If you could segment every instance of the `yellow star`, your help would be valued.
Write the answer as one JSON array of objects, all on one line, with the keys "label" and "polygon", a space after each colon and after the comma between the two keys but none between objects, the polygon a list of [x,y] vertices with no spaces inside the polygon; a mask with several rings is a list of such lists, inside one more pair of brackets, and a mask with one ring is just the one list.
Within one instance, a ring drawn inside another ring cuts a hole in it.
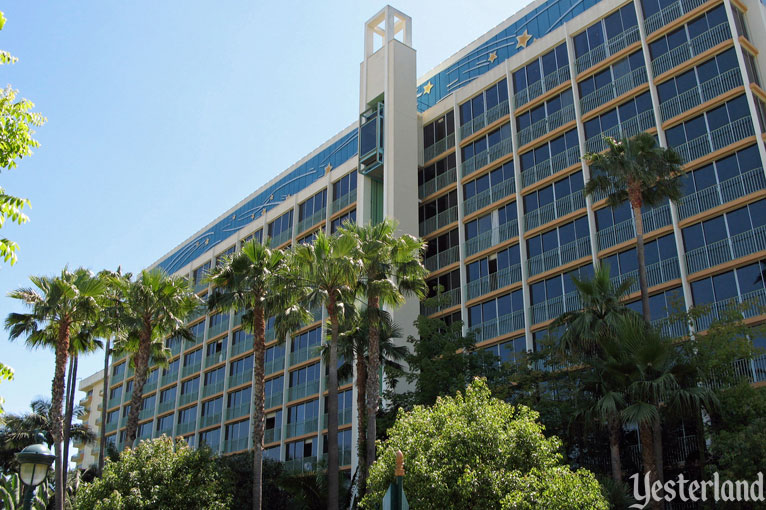
[{"label": "yellow star", "polygon": [[525,28],[524,34],[515,37],[517,37],[517,47],[520,48],[525,48],[532,37],[528,32]]},{"label": "yellow star", "polygon": [[329,173],[333,168],[331,164],[329,162],[325,168],[325,173]]},{"label": "yellow star", "polygon": [[255,216],[254,212],[252,215],[251,213],[251,220],[254,220]]},{"label": "yellow star", "polygon": [[433,85],[430,81],[423,87],[425,95],[426,94],[430,94],[432,87],[433,89]]},{"label": "yellow star", "polygon": [[209,243],[209,239],[206,239],[205,241],[205,245],[208,245]]},{"label": "yellow star", "polygon": [[236,214],[233,214],[231,219],[233,220],[236,219]]},{"label": "yellow star", "polygon": [[488,59],[490,63],[492,63],[498,58],[496,52],[491,52],[488,58]]}]

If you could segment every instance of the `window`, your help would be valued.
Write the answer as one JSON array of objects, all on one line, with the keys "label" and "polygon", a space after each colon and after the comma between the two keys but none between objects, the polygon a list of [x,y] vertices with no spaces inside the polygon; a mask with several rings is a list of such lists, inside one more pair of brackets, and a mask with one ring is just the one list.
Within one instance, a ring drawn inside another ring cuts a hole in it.
[{"label": "window", "polygon": [[446,293],[453,290],[460,290],[460,273],[459,269],[457,269],[426,281],[429,291],[427,295],[428,298],[436,296],[440,287],[442,292]]},{"label": "window", "polygon": [[749,39],[749,35],[745,18],[744,14],[736,7],[732,5],[732,9],[737,35],[743,36],[747,39]]},{"label": "window", "polygon": [[287,423],[300,423],[317,419],[318,415],[318,405],[319,401],[315,399],[295,406],[288,407]]},{"label": "window", "polygon": [[[474,157],[479,155],[501,143],[510,139],[510,124],[506,123],[490,133],[462,147],[462,160],[464,163]],[[510,153],[510,148],[506,151]]]},{"label": "window", "polygon": [[246,406],[250,404],[251,400],[251,387],[246,387],[246,388],[236,391],[229,393],[227,399],[227,408],[230,409],[236,408],[242,406]]},{"label": "window", "polygon": [[[524,210],[528,213],[554,203],[558,200],[581,191],[584,186],[582,171],[577,172],[558,180],[551,184],[540,189],[534,191],[523,196]],[[572,212],[571,207],[567,211]]]},{"label": "window", "polygon": [[727,18],[724,6],[720,5],[690,21],[683,26],[649,43],[649,48],[651,59],[654,63],[658,58],[679,47],[690,42],[691,40],[720,25],[726,24],[726,39],[731,37],[728,27]]},{"label": "window", "polygon": [[239,439],[244,439],[246,440],[249,436],[249,419],[248,419],[231,424],[227,425],[225,433],[227,441],[231,441]]},{"label": "window", "polygon": [[326,189],[321,191],[299,205],[299,221],[303,221],[311,217],[315,214],[324,213],[326,209]]},{"label": "window", "polygon": [[338,200],[348,194],[356,191],[357,185],[357,172],[355,170],[333,183],[333,200]]},{"label": "window", "polygon": [[278,411],[266,414],[265,421],[265,430],[271,430],[279,428],[282,426],[282,420],[283,414],[282,410],[278,410]]},{"label": "window", "polygon": [[[580,280],[591,278],[594,272],[591,263],[563,274],[557,275],[530,285],[530,297],[532,306],[548,302],[554,300],[561,300],[564,295],[577,292],[573,278]],[[548,319],[547,315],[544,314],[540,319]]]},{"label": "window", "polygon": [[119,417],[119,409],[117,409],[107,413],[106,423],[110,424],[115,423],[116,423]]},{"label": "window", "polygon": [[[559,112],[568,108],[573,108],[573,96],[571,88],[547,100],[543,103],[527,111],[516,117],[517,130],[519,132],[532,126]],[[570,120],[574,119],[574,113],[572,110],[572,116]]]},{"label": "window", "polygon": [[[520,154],[522,176],[525,187],[539,180],[532,172],[525,176],[523,173],[532,169],[537,165],[542,165],[547,162],[546,171],[541,172],[541,177],[550,175],[551,161],[558,163],[554,166],[554,173],[567,167],[580,162],[579,155],[568,162],[563,156],[569,149],[579,150],[579,142],[576,128],[572,129],[554,139],[524,153]],[[558,162],[563,159],[563,164]]]},{"label": "window", "polygon": [[454,133],[454,112],[450,111],[445,115],[434,121],[424,126],[423,130],[424,144],[424,148],[427,148],[439,141]]},{"label": "window", "polygon": [[316,457],[317,450],[316,447],[316,438],[311,439],[306,439],[285,444],[286,452],[286,461],[298,459],[311,458]]},{"label": "window", "polygon": [[231,362],[229,369],[229,375],[232,376],[243,373],[248,373],[252,371],[253,367],[253,354],[248,356]]},{"label": "window", "polygon": [[691,283],[693,301],[696,306],[718,302],[719,303],[734,298],[746,299],[752,293],[757,291],[762,293],[764,289],[764,280],[763,275],[766,270],[766,261],[755,262],[755,263],[706,278]]},{"label": "window", "polygon": [[180,358],[178,358],[173,361],[169,363],[167,367],[162,369],[163,371],[163,378],[168,375],[171,374],[177,374],[180,362]]},{"label": "window", "polygon": [[[453,152],[447,156],[423,168],[419,168],[418,173],[418,182],[419,186],[423,185],[427,182],[431,181],[436,178],[450,173],[454,174],[456,169],[456,154]],[[449,182],[454,182],[456,176],[452,176],[449,180]]]},{"label": "window", "polygon": [[291,372],[289,373],[289,386],[291,388],[305,384],[319,381],[320,373],[320,363],[316,363]]},{"label": "window", "polygon": [[[747,51],[743,47],[743,54],[748,78],[750,82],[761,86],[760,78],[757,65],[754,56]],[[732,62],[732,64],[736,64],[736,62]]]},{"label": "window", "polygon": [[[644,55],[641,49],[637,51],[611,65],[607,68],[584,79],[578,82],[578,87],[580,94],[581,101],[592,109],[613,97],[604,98],[604,100],[596,103],[587,102],[588,96],[596,92],[605,87],[612,87],[614,81],[635,71],[645,67]],[[644,78],[641,83],[646,81],[644,73]],[[634,85],[638,85],[637,81]]]},{"label": "window", "polygon": [[685,251],[689,252],[697,249],[757,228],[766,225],[766,199],[762,199],[726,213],[683,228],[682,232]]},{"label": "window", "polygon": [[587,217],[584,216],[580,218],[528,239],[527,244],[528,256],[530,259],[549,251],[556,250],[568,244],[589,236]]},{"label": "window", "polygon": [[265,363],[270,363],[284,358],[285,352],[285,348],[284,343],[280,345],[276,345],[266,349],[265,354]]},{"label": "window", "polygon": [[229,313],[217,313],[210,316],[209,323],[209,330],[213,330],[217,328],[224,329],[228,329],[229,317]]},{"label": "window", "polygon": [[197,407],[195,404],[194,406],[178,411],[178,424],[183,424],[192,423],[196,421]]},{"label": "window", "polygon": [[233,333],[232,338],[232,346],[237,346],[247,341],[252,341],[253,335],[248,333],[241,328]]},{"label": "window", "polygon": [[170,414],[165,416],[157,418],[156,423],[156,430],[159,432],[172,432],[174,414]]},{"label": "window", "polygon": [[[669,260],[677,257],[677,253],[674,235],[669,234],[653,240],[645,242],[645,258],[647,267],[660,262]],[[638,268],[636,247],[628,249],[601,259],[601,262],[609,267],[611,277],[628,274],[635,271],[637,275]],[[633,277],[637,283],[637,276]]]},{"label": "window", "polygon": [[209,371],[204,374],[204,386],[210,386],[220,382],[221,383],[223,382],[225,375],[225,367],[222,366],[214,370]]},{"label": "window", "polygon": [[194,270],[192,275],[194,287],[203,284],[211,265],[210,262],[206,262],[206,263],[199,267]]},{"label": "window", "polygon": [[352,223],[356,223],[356,209],[352,209],[352,210],[336,218],[331,221],[331,234],[334,234],[344,223],[348,222]]},{"label": "window", "polygon": [[494,321],[499,317],[511,314],[515,312],[523,312],[523,301],[522,290],[517,290],[510,293],[468,308],[468,316],[469,328],[480,326],[484,323],[488,323]]},{"label": "window", "polygon": [[144,410],[154,410],[156,399],[156,394],[153,394],[153,395],[146,397],[142,400],[142,404],[141,409]]},{"label": "window", "polygon": [[[566,42],[560,44],[550,51],[513,73],[513,80],[514,92],[518,94],[526,89],[529,89],[526,97],[521,100],[517,99],[516,106],[520,106],[545,91],[553,88],[563,82],[570,79],[569,72],[564,73],[558,71],[568,67],[568,60]],[[536,88],[532,86],[540,83]]]},{"label": "window", "polygon": [[268,237],[273,239],[279,237],[282,233],[291,232],[292,226],[293,212],[291,209],[268,224]]},{"label": "window", "polygon": [[204,320],[193,325],[189,326],[189,328],[192,334],[197,341],[201,341],[204,337],[204,332],[205,324]]},{"label": "window", "polygon": [[125,368],[126,370],[127,363],[122,363],[114,366],[112,370],[112,376],[116,378],[122,376],[125,372]]},{"label": "window", "polygon": [[[351,452],[352,448],[352,444],[351,429],[345,429],[347,430],[338,431],[338,450],[341,452]],[[323,449],[323,453],[328,453],[328,444],[327,437],[326,433],[324,436]],[[341,465],[347,464],[343,461],[344,457],[351,458],[341,455],[339,459]]]},{"label": "window", "polygon": [[492,229],[492,214],[489,213],[465,224],[465,231],[466,241],[491,231]]},{"label": "window", "polygon": [[176,394],[177,386],[172,387],[161,391],[160,396],[160,403],[174,403],[176,398]]},{"label": "window", "polygon": [[202,405],[202,417],[216,416],[220,416],[222,412],[223,402],[223,397],[219,397],[214,399],[206,401]]},{"label": "window", "polygon": [[[468,283],[479,280],[488,276],[491,278],[511,267],[520,266],[520,251],[518,243],[510,247],[488,256],[475,261],[467,265],[467,279]],[[509,278],[508,284],[518,281],[514,279],[513,281]],[[496,290],[490,286],[490,290]]]},{"label": "window", "polygon": [[222,265],[222,264],[226,258],[231,256],[235,251],[235,246],[231,246],[216,256],[216,266],[218,266]]},{"label": "window", "polygon": [[476,118],[480,117],[487,111],[508,100],[508,94],[507,81],[504,79],[491,86],[482,93],[465,102],[460,105],[460,120],[461,126]]},{"label": "window", "polygon": [[291,353],[298,352],[298,351],[314,349],[320,346],[321,342],[321,327],[317,327],[301,334],[295,337],[291,345]]},{"label": "window", "polygon": [[[513,161],[510,161],[468,182],[463,186],[464,194],[464,201],[467,202],[473,197],[489,191],[491,189],[507,181],[515,178],[514,166]],[[500,196],[492,196],[492,202],[501,198]],[[513,187],[508,189],[509,194],[513,192]]]},{"label": "window", "polygon": [[[429,241],[426,248],[425,259],[431,258],[454,248],[457,248],[459,244],[459,234],[458,229],[454,229]],[[459,258],[455,255],[454,259],[455,261]]]},{"label": "window", "polygon": [[616,138],[621,138],[623,134],[631,136],[638,132],[654,126],[654,117],[650,117],[650,125],[641,125],[635,122],[629,122],[645,112],[650,112],[653,108],[650,94],[648,91],[634,97],[618,106],[589,120],[584,123],[585,136],[588,141],[587,149],[596,148],[602,146],[590,145],[592,140],[596,140],[600,143],[607,134]]},{"label": "window", "polygon": [[199,442],[200,446],[204,445],[208,445],[212,449],[217,449],[220,441],[220,427],[217,426],[216,428],[200,433],[199,438]]},{"label": "window", "polygon": [[[221,354],[225,351],[224,347],[226,339],[224,336],[224,338],[214,342],[207,344],[206,349],[206,358],[214,357]],[[221,361],[221,359],[218,360]]]},{"label": "window", "polygon": [[455,220],[457,217],[456,211],[457,205],[457,191],[455,190],[441,196],[436,199],[419,206],[419,222],[422,223],[441,214],[445,213],[451,210],[455,210]]},{"label": "window", "polygon": [[109,400],[116,399],[121,399],[122,395],[122,391],[123,387],[122,386],[118,386],[116,387],[111,389],[109,395]]},{"label": "window", "polygon": [[195,378],[184,381],[181,386],[181,394],[186,395],[198,393],[199,387],[200,377],[195,377]]},{"label": "window", "polygon": [[199,364],[201,364],[202,358],[202,349],[198,349],[194,351],[184,355],[184,363],[183,365],[185,368]]},{"label": "window", "polygon": [[[749,116],[749,107],[743,94],[715,108],[682,123],[667,129],[666,134],[668,145],[672,147],[677,148],[690,141],[707,136],[708,134],[737,120]],[[682,150],[683,157],[688,150]],[[689,157],[696,157],[696,153]],[[715,149],[721,148],[716,145]]]},{"label": "window", "polygon": [[682,178],[685,196],[710,188],[762,166],[760,155],[756,145],[751,145],[732,154],[717,160],[711,163],[688,172]]},{"label": "window", "polygon": [[[284,383],[284,376],[280,376],[275,378],[265,381],[264,389],[266,398],[272,397],[276,398],[277,395],[281,395],[283,391]],[[277,405],[281,405],[281,399],[280,401]],[[272,405],[267,407],[273,407]]]},{"label": "window", "polygon": [[623,49],[634,42],[639,40],[637,15],[632,2],[592,25],[582,32],[574,36],[573,41],[575,49],[575,56],[579,58],[606,44],[605,51],[600,53],[601,59],[592,54],[584,63],[578,65],[578,70],[581,71]]}]

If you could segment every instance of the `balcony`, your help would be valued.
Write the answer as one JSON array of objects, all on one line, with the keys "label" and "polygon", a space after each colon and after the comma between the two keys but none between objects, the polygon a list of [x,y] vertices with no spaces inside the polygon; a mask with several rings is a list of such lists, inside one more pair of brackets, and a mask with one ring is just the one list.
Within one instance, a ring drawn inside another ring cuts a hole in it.
[{"label": "balcony", "polygon": [[178,377],[178,371],[177,369],[172,372],[167,373],[162,375],[161,378],[161,385],[164,386],[173,382],[177,381]]},{"label": "balcony", "polygon": [[281,441],[281,432],[282,428],[281,427],[276,427],[272,429],[265,429],[264,434],[264,443],[267,444]]},{"label": "balcony", "polygon": [[739,68],[735,68],[728,71],[702,83],[691,89],[665,102],[661,103],[660,110],[663,121],[667,120],[688,111],[701,104],[717,97],[728,91],[743,85],[742,77]]},{"label": "balcony", "polygon": [[582,115],[622,95],[647,82],[648,78],[645,66],[641,66],[604,86],[585,96],[580,99]]},{"label": "balcony", "polygon": [[470,256],[497,244],[513,238],[519,236],[518,227],[518,220],[514,219],[490,230],[479,234],[471,239],[466,240],[465,245],[466,256]]},{"label": "balcony", "polygon": [[331,214],[334,214],[343,209],[352,203],[355,202],[357,194],[356,193],[356,188],[342,196],[335,199],[331,204]]},{"label": "balcony", "polygon": [[742,257],[766,250],[766,226],[762,226],[743,232],[700,247],[686,253],[686,261],[689,275],[697,272]]},{"label": "balcony", "polygon": [[303,398],[312,395],[319,393],[319,379],[311,381],[305,383],[290,387],[288,395],[288,400],[291,401]]},{"label": "balcony", "polygon": [[219,324],[211,325],[208,329],[208,338],[212,338],[225,332],[229,330],[229,321],[227,316],[224,321],[217,323]]},{"label": "balcony", "polygon": [[504,288],[514,283],[521,281],[522,274],[520,263],[507,267],[473,281],[467,283],[466,290],[467,300],[471,300],[478,297],[493,291]]},{"label": "balcony", "polygon": [[200,417],[200,429],[204,428],[219,424],[221,423],[222,413],[219,412],[212,415],[204,416]]},{"label": "balcony", "polygon": [[195,430],[196,428],[196,420],[183,423],[178,423],[176,429],[176,435],[182,435]]},{"label": "balcony", "polygon": [[485,112],[477,116],[460,126],[461,139],[465,139],[467,137],[489,125],[501,118],[509,114],[509,104],[508,100],[506,100],[489,109]]},{"label": "balcony", "polygon": [[532,324],[536,324],[542,322],[555,319],[564,313],[581,309],[581,303],[580,296],[578,291],[573,291],[566,294],[548,299],[531,307],[531,318]]},{"label": "balcony", "polygon": [[301,233],[320,223],[325,221],[326,217],[326,211],[324,208],[320,210],[313,213],[313,214],[302,220],[297,224],[297,232]]},{"label": "balcony", "polygon": [[211,384],[205,385],[203,388],[203,398],[222,392],[224,388],[224,380],[222,379]]},{"label": "balcony", "polygon": [[565,151],[552,156],[551,158],[541,162],[530,168],[521,172],[522,182],[523,187],[529,186],[541,180],[551,176],[563,170],[581,162],[579,146],[574,146]]},{"label": "balcony", "polygon": [[423,221],[419,225],[419,235],[424,236],[457,221],[458,215],[458,210],[457,206],[453,206]]},{"label": "balcony", "polygon": [[302,348],[290,353],[290,365],[292,366],[309,360],[320,356],[320,346],[307,346],[309,347]]},{"label": "balcony", "polygon": [[251,370],[243,370],[234,374],[230,374],[228,380],[228,384],[229,388],[235,387],[252,381],[253,373]]},{"label": "balcony", "polygon": [[569,105],[539,121],[538,121],[522,130],[517,133],[518,141],[518,146],[523,146],[545,135],[575,119],[575,110],[573,105]]},{"label": "balcony", "polygon": [[204,290],[208,289],[209,285],[208,281],[204,278],[202,278],[199,280],[194,282],[194,284],[193,288],[195,293],[198,293]]},{"label": "balcony", "polygon": [[527,86],[526,88],[519,91],[514,94],[514,104],[517,109],[537,97],[541,96],[543,93],[553,89],[565,82],[570,80],[570,70],[568,65],[564,65],[555,71],[547,75],[541,79]]},{"label": "balcony", "polygon": [[108,400],[108,404],[107,407],[110,408],[114,407],[119,406],[122,400],[122,395],[120,395],[115,397]]},{"label": "balcony", "polygon": [[[675,279],[680,278],[680,270],[677,257],[673,257],[650,265],[646,267],[648,286],[652,287]],[[628,279],[632,279],[632,284],[629,288],[628,293],[634,293],[640,291],[640,286],[638,270],[634,270],[611,278],[612,285],[616,287]]]},{"label": "balcony", "polygon": [[[351,375],[349,375],[338,379],[338,386],[339,388],[350,384],[354,381]],[[326,375],[323,377],[324,391],[328,391],[329,385],[329,375]]]},{"label": "balcony", "polygon": [[172,424],[171,427],[170,427],[163,429],[157,429],[155,433],[155,437],[160,437],[163,435],[170,437],[172,436]]},{"label": "balcony", "polygon": [[[352,454],[352,450],[349,448],[344,448],[339,451],[339,466],[346,466],[351,464]],[[327,453],[323,453],[321,457],[321,461],[325,463],[327,462]]]},{"label": "balcony", "polygon": [[314,457],[304,457],[302,458],[291,459],[283,462],[283,471],[290,473],[307,473],[316,471],[318,460]]},{"label": "balcony", "polygon": [[755,134],[751,116],[745,116],[694,139],[686,142],[674,148],[679,154],[684,162],[688,163],[705,156],[711,153]]},{"label": "balcony", "polygon": [[419,198],[422,199],[446,187],[451,184],[456,182],[457,174],[456,168],[451,168],[443,173],[427,181],[419,186],[418,193]]},{"label": "balcony", "polygon": [[495,319],[490,320],[469,328],[474,334],[476,342],[481,342],[515,331],[520,330],[524,328],[524,311],[518,311],[503,315]]},{"label": "balcony", "polygon": [[224,445],[224,452],[229,453],[239,451],[247,449],[248,443],[248,437],[245,436],[240,438],[234,439],[225,440]]},{"label": "balcony", "polygon": [[283,370],[285,362],[285,356],[280,356],[269,361],[265,362],[264,369],[265,367],[265,375],[269,375]]},{"label": "balcony", "polygon": [[463,177],[511,153],[512,151],[512,138],[508,137],[489,147],[485,150],[461,163],[461,174]]},{"label": "balcony", "polygon": [[201,361],[191,365],[183,367],[182,370],[182,378],[184,378],[193,374],[200,372],[202,365]]},{"label": "balcony", "polygon": [[575,60],[575,66],[577,74],[595,65],[604,60],[609,56],[613,55],[634,43],[640,40],[640,35],[638,26],[634,26],[629,28],[623,32],[609,39],[604,43],[592,49]]},{"label": "balcony", "polygon": [[266,409],[277,407],[282,405],[283,397],[283,392],[282,391],[274,393],[265,396],[265,402],[264,404]]},{"label": "balcony", "polygon": [[558,199],[535,210],[526,213],[524,217],[526,230],[530,230],[572,213],[573,212],[586,207],[586,202],[583,190],[579,190],[571,194]]},{"label": "balcony", "polygon": [[678,0],[660,11],[646,18],[644,22],[645,30],[647,35],[659,29],[685,14],[704,4],[706,0]]},{"label": "balcony", "polygon": [[115,422],[107,423],[106,426],[105,432],[108,433],[116,431],[118,427],[117,424],[116,420]]},{"label": "balcony", "polygon": [[[598,231],[597,235],[598,250],[602,250],[630,240],[636,237],[635,223],[632,218]],[[671,224],[670,205],[665,205],[645,212],[642,215],[644,231],[645,234],[657,229]]]},{"label": "balcony", "polygon": [[439,303],[435,306],[427,306],[423,303],[421,303],[421,314],[427,316],[460,304],[461,295],[459,287],[438,294]]},{"label": "balcony", "polygon": [[156,390],[158,377],[156,375],[152,381],[147,381],[144,385],[143,389],[142,394],[145,395],[152,392],[152,391]]},{"label": "balcony", "polygon": [[672,69],[690,59],[731,38],[731,32],[728,22],[724,22],[704,32],[698,36],[683,44],[652,60],[651,64],[653,71],[653,75],[656,77]]},{"label": "balcony", "polygon": [[591,251],[590,239],[586,236],[553,249],[547,251],[533,257],[528,260],[529,274],[531,276],[550,270],[590,255]]},{"label": "balcony", "polygon": [[464,201],[464,215],[468,215],[498,200],[508,197],[515,192],[515,180],[511,178],[503,181],[469,198]]},{"label": "balcony", "polygon": [[166,412],[174,408],[175,404],[175,398],[172,399],[165,402],[160,402],[158,406],[157,413],[158,415]]},{"label": "balcony", "polygon": [[292,228],[289,228],[281,232],[270,238],[271,240],[270,246],[275,248],[280,246],[288,241],[292,238]]},{"label": "balcony", "polygon": [[250,402],[248,402],[235,407],[227,408],[226,413],[226,419],[230,420],[250,415]]},{"label": "balcony", "polygon": [[453,246],[451,248],[425,259],[424,264],[428,271],[435,271],[454,263],[459,260],[459,246]]},{"label": "balcony", "polygon": [[124,378],[124,370],[118,374],[114,374],[110,377],[109,384],[112,385],[121,382]]},{"label": "balcony", "polygon": [[762,166],[745,173],[721,182],[721,183],[682,197],[678,204],[679,218],[682,220],[755,192],[766,188],[766,179]]},{"label": "balcony", "polygon": [[653,110],[647,110],[608,129],[602,133],[586,140],[586,150],[589,152],[601,152],[607,150],[609,146],[606,140],[607,137],[616,139],[629,138],[639,133],[655,127],[655,120]]},{"label": "balcony", "polygon": [[424,148],[424,162],[428,162],[442,153],[455,146],[455,135],[456,134],[452,133],[441,139],[429,146]]},{"label": "balcony", "polygon": [[180,395],[179,402],[178,406],[182,406],[192,402],[196,402],[198,398],[198,391],[193,391],[191,392]]},{"label": "balcony", "polygon": [[232,345],[231,350],[231,356],[235,356],[245,352],[253,351],[253,339],[252,335],[247,335],[245,339],[240,341],[237,343]]},{"label": "balcony", "polygon": [[696,319],[696,330],[699,332],[707,330],[714,320],[722,318],[729,311],[741,304],[751,305],[743,314],[745,318],[753,317],[763,313],[763,307],[766,306],[766,290],[759,289],[754,291],[720,301],[715,302],[709,305],[711,310]]},{"label": "balcony", "polygon": [[151,405],[151,406],[147,408],[143,408],[139,413],[139,420],[145,420],[153,416],[154,416],[154,405]]},{"label": "balcony", "polygon": [[205,367],[207,368],[222,362],[226,360],[226,349],[224,348],[219,352],[210,354],[205,356]]},{"label": "balcony", "polygon": [[[338,409],[338,426],[344,425],[351,424],[352,418],[352,408],[347,408],[343,409]],[[328,428],[328,413],[323,414],[322,426],[323,430]]]},{"label": "balcony", "polygon": [[318,417],[313,418],[298,422],[288,423],[285,428],[285,437],[288,438],[299,436],[317,431],[318,427]]}]

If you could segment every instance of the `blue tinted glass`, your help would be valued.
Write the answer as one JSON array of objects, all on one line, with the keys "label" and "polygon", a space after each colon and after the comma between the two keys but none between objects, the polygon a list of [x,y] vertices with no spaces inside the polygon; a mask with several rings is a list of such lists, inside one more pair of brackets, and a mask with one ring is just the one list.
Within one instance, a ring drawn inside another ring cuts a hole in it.
[{"label": "blue tinted glass", "polygon": [[711,277],[716,301],[720,301],[737,296],[737,289],[735,276],[733,270],[725,273]]},{"label": "blue tinted glass", "polygon": [[726,214],[726,218],[729,229],[729,235],[733,236],[752,229],[750,218],[750,215],[747,207],[743,207]]},{"label": "blue tinted glass", "polygon": [[698,306],[712,303],[714,299],[711,280],[708,278],[695,282],[691,282],[691,286],[693,301],[694,305]]},{"label": "blue tinted glass", "polygon": [[763,289],[764,286],[761,271],[760,262],[736,269],[740,292],[743,296],[748,293],[758,290]]},{"label": "blue tinted glass", "polygon": [[719,216],[705,221],[702,224],[705,237],[705,242],[708,244],[727,238],[727,234],[726,225],[723,216]]},{"label": "blue tinted glass", "polygon": [[684,244],[684,249],[688,252],[703,246],[705,242],[702,233],[702,228],[701,224],[696,224],[689,226],[682,229],[682,233]]}]

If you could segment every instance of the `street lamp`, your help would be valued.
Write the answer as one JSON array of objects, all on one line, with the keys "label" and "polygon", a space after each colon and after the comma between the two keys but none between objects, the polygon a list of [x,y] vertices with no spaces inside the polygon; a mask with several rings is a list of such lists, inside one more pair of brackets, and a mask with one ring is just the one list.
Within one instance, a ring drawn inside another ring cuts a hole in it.
[{"label": "street lamp", "polygon": [[36,487],[46,478],[49,469],[55,459],[55,455],[43,444],[44,438],[39,432],[35,439],[40,443],[25,447],[22,451],[16,454],[16,458],[19,464],[19,475],[22,482],[29,488],[25,491],[24,504],[24,510],[32,508],[33,495]]}]

